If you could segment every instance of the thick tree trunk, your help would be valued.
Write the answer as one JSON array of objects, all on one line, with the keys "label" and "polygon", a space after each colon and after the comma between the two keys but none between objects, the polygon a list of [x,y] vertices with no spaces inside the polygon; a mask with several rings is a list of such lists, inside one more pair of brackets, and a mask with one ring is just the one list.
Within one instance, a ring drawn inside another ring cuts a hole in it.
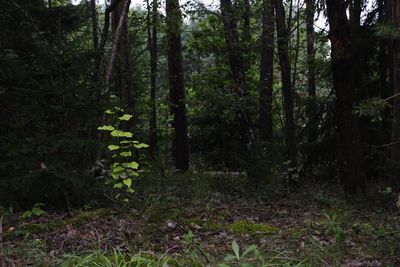
[{"label": "thick tree trunk", "polygon": [[[400,164],[400,100],[400,96],[397,94],[400,94],[400,36],[394,36],[393,44],[392,49],[393,78],[392,82],[393,86],[393,93],[395,96],[393,100],[393,111],[392,134],[392,143],[396,144],[392,146],[391,153],[391,158],[395,164]],[[390,6],[391,10],[392,24],[398,32],[400,29],[400,3],[394,0],[390,0],[391,4]],[[398,188],[400,185],[400,167],[396,168],[392,176],[393,180],[393,184]]]},{"label": "thick tree trunk", "polygon": [[327,0],[327,10],[330,29],[331,51],[331,56],[333,80],[333,85],[336,93],[338,117],[338,128],[340,133],[342,170],[341,181],[347,194],[354,194],[359,189],[363,190],[364,186],[363,161],[358,123],[358,120],[353,111],[354,105],[356,101],[356,95],[355,66],[351,44],[351,38],[350,25],[346,15],[346,4],[344,0]]},{"label": "thick tree trunk", "polygon": [[274,35],[275,19],[274,17],[273,0],[263,0],[262,23],[261,49],[260,72],[260,88],[259,109],[260,137],[262,141],[272,142],[273,132],[272,107],[273,99],[273,81]]},{"label": "thick tree trunk", "polygon": [[230,69],[232,78],[235,84],[235,90],[239,99],[239,102],[242,104],[237,113],[240,136],[242,142],[248,150],[251,145],[253,140],[252,136],[253,136],[250,124],[250,119],[245,102],[246,102],[247,93],[246,89],[245,66],[243,56],[240,48],[237,28],[237,24],[235,18],[235,14],[232,5],[231,0],[221,0],[220,3],[221,14],[225,32],[225,40],[227,45]]},{"label": "thick tree trunk", "polygon": [[178,0],[166,0],[167,31],[168,53],[168,73],[170,92],[171,111],[173,116],[174,139],[173,144],[175,163],[175,168],[179,170],[185,171],[189,169],[188,133],[186,113],[185,93],[181,44],[181,27],[182,21],[180,8]]},{"label": "thick tree trunk", "polygon": [[152,7],[152,12],[150,6],[149,1],[147,1],[148,9],[147,21],[148,31],[148,42],[150,53],[151,82],[150,99],[150,104],[151,108],[149,125],[150,133],[150,138],[149,142],[150,148],[150,156],[152,160],[156,159],[157,155],[158,147],[157,124],[156,98],[157,84],[157,34],[158,3],[157,0],[153,0]]},{"label": "thick tree trunk", "polygon": [[292,173],[297,167],[297,158],[296,135],[296,129],[294,119],[294,111],[293,94],[291,78],[291,70],[288,51],[288,38],[289,38],[285,20],[285,13],[282,0],[275,0],[277,33],[278,43],[278,52],[281,71],[282,86],[285,118],[285,135],[288,157],[290,161],[289,168],[289,172],[291,183],[295,182],[292,177]]},{"label": "thick tree trunk", "polygon": [[306,0],[306,26],[307,48],[307,69],[308,91],[308,95],[307,114],[308,119],[312,126],[310,130],[309,137],[309,142],[315,142],[317,138],[316,133],[315,117],[316,109],[316,97],[315,58],[315,46],[314,48],[315,37],[314,26],[315,0]]}]

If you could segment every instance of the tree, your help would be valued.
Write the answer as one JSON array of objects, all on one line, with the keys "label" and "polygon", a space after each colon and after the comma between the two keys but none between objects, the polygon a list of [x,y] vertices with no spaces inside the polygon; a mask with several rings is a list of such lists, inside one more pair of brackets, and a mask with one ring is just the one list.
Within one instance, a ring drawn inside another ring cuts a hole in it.
[{"label": "tree", "polygon": [[262,22],[261,49],[260,72],[260,91],[259,104],[260,108],[259,112],[260,134],[260,138],[265,141],[270,142],[272,141],[273,122],[272,117],[273,78],[274,38],[274,32],[275,22],[273,4],[273,0],[263,0]]},{"label": "tree", "polygon": [[150,147],[150,156],[153,161],[156,157],[158,149],[157,124],[156,96],[157,86],[157,29],[158,7],[158,0],[153,0],[152,5],[152,12],[150,6],[149,1],[147,0],[147,8],[148,6],[147,15],[147,23],[148,39],[148,43],[150,54],[151,81],[150,100],[150,121],[149,119],[150,141],[149,143]]},{"label": "tree", "polygon": [[[391,59],[393,68],[392,79],[392,83],[394,96],[393,103],[393,111],[392,134],[392,142],[391,157],[393,162],[399,165],[400,159],[400,37],[398,32],[400,28],[400,2],[393,0],[389,0],[389,5],[391,20],[391,22],[395,30],[392,43],[391,52]],[[400,185],[400,174],[398,168],[393,174],[393,180],[395,185],[398,186]]]},{"label": "tree", "polygon": [[[314,23],[315,4],[315,0],[305,0],[306,6],[306,21],[307,55],[307,69],[308,91],[308,96],[309,98],[307,108],[307,114],[309,121],[311,124],[315,123],[316,99],[316,89],[315,66],[315,51],[314,44],[315,40]],[[316,125],[311,125],[313,126],[310,133],[309,137],[309,141],[313,142],[316,141]]]},{"label": "tree", "polygon": [[235,91],[239,99],[240,106],[237,112],[238,121],[240,136],[242,143],[245,147],[245,151],[250,147],[253,141],[249,115],[247,110],[246,99],[248,93],[246,89],[246,75],[244,59],[239,41],[237,25],[235,13],[232,4],[231,0],[221,0],[220,3],[221,15],[225,33],[225,40],[228,51],[229,65],[231,73],[231,77],[234,82]]},{"label": "tree", "polygon": [[294,111],[293,92],[291,78],[291,68],[289,59],[288,42],[288,31],[286,26],[284,6],[282,0],[275,0],[276,22],[279,60],[281,71],[282,89],[284,106],[285,122],[285,141],[286,141],[288,157],[290,161],[289,167],[290,181],[295,182],[292,178],[292,173],[297,167],[297,158],[296,135],[296,129],[294,119]]},{"label": "tree", "polygon": [[[116,59],[114,63],[115,73],[114,78],[115,84],[115,91],[120,97],[122,107],[130,113],[134,113],[134,98],[132,74],[131,50],[129,44],[128,21],[128,16],[130,0],[126,11],[123,4],[119,3],[112,13],[112,27],[114,36],[118,33],[116,32],[120,22],[122,18],[121,31],[119,39],[115,44],[117,52]],[[120,0],[114,0],[111,2],[117,2]]]},{"label": "tree", "polygon": [[357,118],[353,111],[354,105],[356,101],[356,84],[355,77],[356,73],[351,42],[351,28],[346,13],[347,5],[344,0],[327,0],[327,11],[330,30],[332,75],[333,79],[333,86],[336,93],[337,104],[339,139],[340,137],[341,166],[342,172],[340,178],[346,193],[353,194],[359,189],[363,190],[364,184],[363,171],[362,167],[363,163],[358,122]]},{"label": "tree", "polygon": [[171,112],[173,116],[173,121],[172,125],[174,130],[173,149],[173,154],[175,161],[175,168],[179,170],[185,171],[189,169],[188,131],[186,113],[185,92],[182,57],[181,44],[181,27],[182,21],[179,0],[166,0],[167,41],[168,47],[168,74],[170,95],[170,99]]}]

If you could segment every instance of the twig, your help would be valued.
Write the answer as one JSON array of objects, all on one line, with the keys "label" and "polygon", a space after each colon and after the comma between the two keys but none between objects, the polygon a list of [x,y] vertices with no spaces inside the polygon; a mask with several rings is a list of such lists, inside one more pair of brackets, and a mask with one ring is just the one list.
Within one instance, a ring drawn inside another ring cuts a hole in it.
[{"label": "twig", "polygon": [[400,144],[400,140],[399,140],[386,144],[378,146],[371,146],[374,148],[383,148],[395,145]]}]

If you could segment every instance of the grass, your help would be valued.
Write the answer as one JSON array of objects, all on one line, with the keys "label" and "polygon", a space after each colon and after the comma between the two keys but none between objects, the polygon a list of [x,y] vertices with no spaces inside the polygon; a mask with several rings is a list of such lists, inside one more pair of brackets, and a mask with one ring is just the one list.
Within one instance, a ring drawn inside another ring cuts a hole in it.
[{"label": "grass", "polygon": [[[21,213],[11,213],[4,217],[2,248],[0,252],[0,266],[106,266],[207,266],[332,266],[349,265],[398,266],[400,253],[399,210],[395,209],[391,199],[372,196],[355,203],[347,204],[339,188],[326,188],[315,185],[301,188],[296,192],[289,193],[282,183],[265,188],[264,193],[259,189],[256,194],[249,190],[236,190],[230,186],[222,187],[223,182],[230,183],[233,178],[222,177],[217,183],[218,176],[206,177],[202,173],[190,174],[168,174],[162,185],[153,180],[157,177],[142,177],[136,186],[137,192],[127,207],[94,207],[90,210],[75,210],[69,213],[48,210],[44,216],[21,219]],[[231,247],[234,240],[240,248],[240,256],[249,248],[255,249],[238,260]],[[241,177],[235,186],[246,189],[246,184],[240,184]],[[12,227],[16,229],[9,232]]]}]

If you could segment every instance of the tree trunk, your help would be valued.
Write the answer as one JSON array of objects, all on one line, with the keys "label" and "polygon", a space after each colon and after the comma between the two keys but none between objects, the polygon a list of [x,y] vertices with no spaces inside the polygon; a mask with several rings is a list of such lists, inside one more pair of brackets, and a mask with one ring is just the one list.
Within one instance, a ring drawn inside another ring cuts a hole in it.
[{"label": "tree trunk", "polygon": [[235,90],[241,104],[239,109],[237,112],[240,136],[242,143],[246,148],[248,150],[253,141],[249,115],[247,110],[246,101],[247,93],[246,89],[245,66],[239,43],[237,27],[234,10],[233,11],[231,0],[221,0],[220,3],[221,14],[225,32],[225,39],[228,51],[229,62],[232,78],[235,84]]},{"label": "tree trunk", "polygon": [[174,137],[173,146],[175,162],[175,168],[179,170],[185,171],[189,169],[188,133],[186,113],[185,93],[183,67],[181,45],[181,27],[182,21],[180,8],[178,0],[167,0],[166,3],[167,39],[168,47],[168,73],[170,92],[171,111],[173,118]]},{"label": "tree trunk", "polygon": [[[397,165],[392,176],[393,180],[393,184],[398,188],[400,184],[400,167],[397,167],[400,163],[400,102],[400,96],[398,95],[400,92],[400,37],[395,34],[392,46],[392,54],[393,74],[393,78],[392,82],[393,86],[393,93],[395,96],[393,100],[393,111],[392,134],[392,143],[397,143],[392,146],[391,153],[391,157],[393,162]],[[393,25],[397,33],[400,28],[400,4],[398,1],[390,0],[391,16],[391,20]]]},{"label": "tree trunk", "polygon": [[340,135],[341,149],[341,159],[342,173],[340,178],[346,193],[351,194],[356,193],[357,189],[364,190],[363,162],[358,124],[358,120],[353,110],[356,99],[355,65],[351,45],[351,34],[349,22],[346,15],[346,4],[344,0],[327,0],[327,10],[330,29],[331,53],[331,57],[333,81],[333,86],[336,93],[338,118],[338,127]]},{"label": "tree trunk", "polygon": [[128,14],[130,2],[132,2],[130,0],[126,0],[124,3],[122,10],[119,17],[118,23],[115,22],[116,27],[115,27],[111,52],[108,62],[106,70],[105,83],[106,92],[108,93],[110,92],[110,88],[111,78],[114,68],[115,59],[117,55],[119,45],[123,29],[123,25],[126,18]]},{"label": "tree trunk", "polygon": [[274,32],[275,22],[273,4],[273,0],[263,0],[262,23],[261,49],[260,72],[260,93],[259,104],[260,108],[259,112],[260,134],[261,140],[271,142],[273,135],[272,105],[273,89],[273,75],[274,41]]},{"label": "tree trunk", "polygon": [[[131,57],[131,51],[129,45],[128,20],[128,12],[124,17],[122,24],[121,35],[118,42],[117,47],[117,51],[115,63],[115,75],[114,75],[116,94],[120,96],[121,105],[126,111],[130,113],[134,113],[134,100],[132,74],[133,76]],[[119,19],[124,11],[124,6],[121,4],[119,4],[112,13],[112,26],[114,35],[119,24]],[[114,3],[118,0],[113,0]],[[129,5],[127,12],[129,11]],[[136,120],[132,120],[133,122]]]},{"label": "tree trunk", "polygon": [[151,82],[150,99],[151,112],[150,117],[149,125],[150,133],[150,140],[149,144],[150,148],[150,157],[153,161],[157,156],[158,147],[157,124],[156,98],[157,84],[157,29],[158,7],[158,0],[153,0],[152,7],[152,12],[150,6],[149,1],[147,0],[148,12],[147,16],[148,36],[148,42],[150,53]]},{"label": "tree trunk", "polygon": [[[99,41],[98,24],[98,19],[96,7],[96,0],[90,0],[91,21],[92,23],[92,32],[93,44],[94,54],[93,61],[94,59],[93,69],[91,75],[91,85],[92,93],[99,92],[101,91],[98,88],[99,83],[98,82],[100,74],[100,66],[101,62],[100,45]],[[50,1],[49,4],[50,6]]]},{"label": "tree trunk", "polygon": [[315,50],[314,46],[315,38],[314,26],[315,0],[306,0],[306,26],[307,48],[307,69],[308,91],[308,98],[309,96],[307,107],[307,115],[309,122],[312,126],[310,130],[309,137],[309,142],[315,142],[317,138],[316,132],[315,128],[317,127],[315,119],[316,107],[316,89],[315,66]]},{"label": "tree trunk", "polygon": [[291,79],[291,70],[288,51],[288,38],[289,38],[285,20],[285,13],[282,0],[275,0],[276,16],[276,21],[278,44],[278,52],[281,71],[282,86],[285,118],[285,135],[288,157],[290,161],[289,168],[289,177],[291,183],[295,183],[292,173],[297,167],[297,158],[296,135],[296,129],[294,119],[294,112],[293,93]]}]

